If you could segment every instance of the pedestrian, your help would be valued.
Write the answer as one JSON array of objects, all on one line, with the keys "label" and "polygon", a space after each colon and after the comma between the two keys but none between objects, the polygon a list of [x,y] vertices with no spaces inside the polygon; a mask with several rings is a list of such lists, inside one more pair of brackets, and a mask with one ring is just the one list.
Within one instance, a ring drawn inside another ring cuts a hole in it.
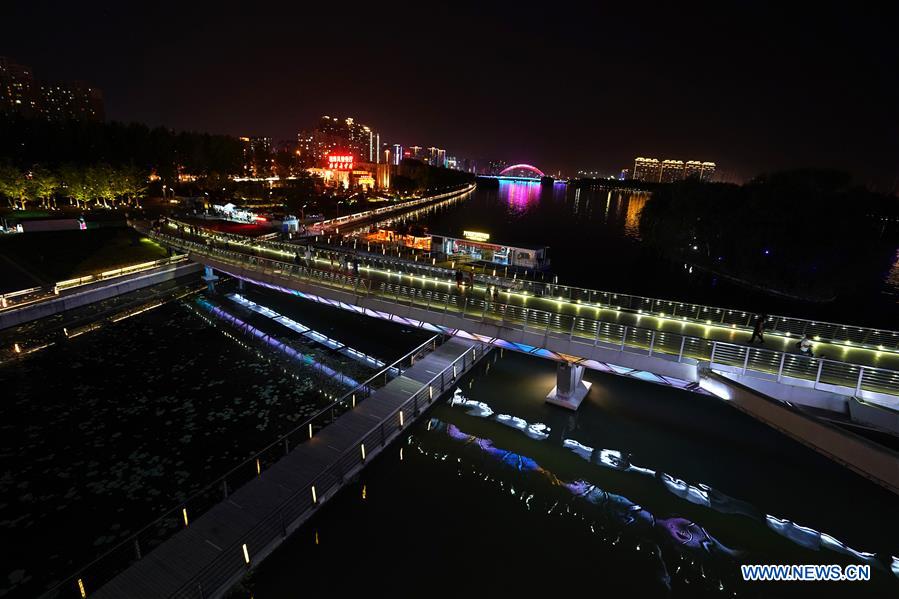
[{"label": "pedestrian", "polygon": [[756,318],[751,338],[750,337],[749,344],[753,344],[757,337],[760,343],[764,344],[764,339],[763,334],[764,332],[765,322],[767,319],[767,315],[763,313],[756,315]]},{"label": "pedestrian", "polygon": [[463,274],[461,270],[457,270],[455,274],[456,281],[457,287],[461,289],[463,281]]},{"label": "pedestrian", "polygon": [[353,270],[355,275],[358,276],[359,274],[359,262],[357,257],[354,257],[352,262],[353,264]]},{"label": "pedestrian", "polygon": [[813,348],[813,343],[808,334],[805,334],[800,341],[796,344],[801,353],[806,356],[810,357],[814,357]]},{"label": "pedestrian", "polygon": [[496,286],[494,286],[492,292],[493,301],[498,303],[499,295],[498,290]]}]

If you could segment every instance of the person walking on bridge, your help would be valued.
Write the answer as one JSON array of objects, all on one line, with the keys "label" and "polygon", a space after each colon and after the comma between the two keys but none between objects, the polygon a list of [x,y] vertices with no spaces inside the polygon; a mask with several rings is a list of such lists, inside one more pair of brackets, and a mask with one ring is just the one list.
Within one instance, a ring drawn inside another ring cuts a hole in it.
[{"label": "person walking on bridge", "polygon": [[752,335],[748,343],[752,345],[757,337],[761,344],[764,344],[764,330],[767,319],[767,315],[763,313],[759,313],[756,317]]}]

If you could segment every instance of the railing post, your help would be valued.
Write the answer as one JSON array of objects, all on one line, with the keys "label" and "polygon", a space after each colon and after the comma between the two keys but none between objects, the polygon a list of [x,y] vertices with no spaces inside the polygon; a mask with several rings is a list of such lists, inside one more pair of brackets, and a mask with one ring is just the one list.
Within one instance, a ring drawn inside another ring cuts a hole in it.
[{"label": "railing post", "polygon": [[596,328],[596,332],[593,346],[596,347],[598,344],[598,337],[599,339],[601,321],[595,320]]},{"label": "railing post", "polygon": [[572,324],[569,333],[569,341],[571,341],[573,337],[573,333],[576,323],[577,317],[573,317],[572,322]]},{"label": "railing post", "polygon": [[710,355],[710,366],[714,363],[714,359],[717,347],[717,341],[713,341],[712,344],[712,349]]},{"label": "railing post", "polygon": [[781,382],[782,378],[782,374],[785,361],[786,354],[785,352],[781,354],[781,357],[777,375],[777,382]]},{"label": "railing post", "polygon": [[648,355],[651,356],[653,352],[656,333],[655,329],[651,332],[651,338],[650,342]]},{"label": "railing post", "polygon": [[134,542],[135,556],[138,561],[142,559],[141,549],[140,548],[139,539],[135,538]]},{"label": "railing post", "polygon": [[820,381],[821,374],[823,369],[824,361],[823,359],[819,359],[819,365],[817,371],[816,378],[814,383],[814,387],[816,388]]},{"label": "railing post", "polygon": [[860,371],[855,391],[855,396],[858,397],[861,391],[862,383],[865,370],[864,367],[860,367]]},{"label": "railing post", "polygon": [[742,374],[745,376],[747,370],[750,353],[751,349],[747,347],[746,350],[746,355],[744,359],[744,366],[743,364]]},{"label": "railing post", "polygon": [[620,347],[622,352],[624,349],[627,335],[628,331],[628,327],[624,326],[621,342]]}]

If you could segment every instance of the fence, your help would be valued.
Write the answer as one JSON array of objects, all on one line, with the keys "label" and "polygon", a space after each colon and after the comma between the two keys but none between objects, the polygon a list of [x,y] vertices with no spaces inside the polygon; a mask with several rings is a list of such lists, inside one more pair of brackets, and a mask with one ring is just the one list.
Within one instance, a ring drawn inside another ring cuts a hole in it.
[{"label": "fence", "polygon": [[17,308],[53,297],[60,292],[81,286],[135,273],[167,265],[179,263],[188,259],[184,254],[153,261],[131,265],[99,273],[57,282],[51,287],[35,287],[8,293],[0,295],[0,309]]},{"label": "fence", "polygon": [[199,517],[227,497],[236,489],[252,480],[299,444],[307,440],[343,413],[353,408],[394,377],[398,376],[417,360],[437,347],[439,336],[434,336],[401,357],[320,410],[301,424],[249,457],[238,465],[188,497],[149,524],[145,526],[90,563],[49,590],[41,597],[78,597],[82,584],[97,589],[185,527],[186,523]]},{"label": "fence", "polygon": [[[482,266],[477,279],[486,284],[528,293],[535,296],[558,298],[572,303],[583,303],[650,316],[675,319],[700,324],[752,329],[756,313],[747,311],[591,289],[536,280],[538,273],[531,271],[508,278],[508,268]],[[889,330],[776,315],[770,315],[768,332],[799,338],[806,335],[816,340],[880,351],[899,351],[899,332]],[[431,261],[430,253],[410,251],[406,248],[391,247],[388,253],[388,244],[381,244],[380,257],[372,249],[371,244],[361,244],[357,241],[340,240],[334,239],[339,245],[328,247],[330,251],[356,254],[364,249],[367,259],[379,263],[386,269],[402,270],[452,280],[454,270],[426,263]],[[301,247],[286,243],[272,242],[254,244],[256,249],[273,251],[286,256],[294,256]],[[249,238],[229,234],[230,241],[246,245]],[[527,278],[531,273],[535,279]]]},{"label": "fence", "polygon": [[632,326],[613,323],[585,317],[511,305],[467,296],[350,275],[336,270],[319,269],[305,264],[293,264],[203,245],[166,236],[162,241],[180,246],[189,251],[207,255],[217,260],[277,277],[301,279],[362,296],[372,296],[432,312],[452,313],[466,320],[493,324],[509,329],[520,330],[544,336],[563,338],[577,344],[617,348],[622,351],[661,356],[680,362],[689,360],[740,369],[741,373],[782,382],[786,378],[799,380],[816,387],[822,384],[834,385],[859,393],[866,391],[897,396],[899,392],[899,372],[822,358],[818,358]]}]

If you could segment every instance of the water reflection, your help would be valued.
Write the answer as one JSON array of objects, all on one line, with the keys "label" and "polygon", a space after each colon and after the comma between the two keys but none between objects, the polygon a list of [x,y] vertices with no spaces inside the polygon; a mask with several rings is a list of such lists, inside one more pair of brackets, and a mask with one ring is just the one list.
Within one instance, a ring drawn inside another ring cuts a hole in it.
[{"label": "water reflection", "polygon": [[[763,512],[749,503],[726,495],[705,484],[691,484],[669,474],[633,464],[629,456],[615,449],[596,449],[566,437],[562,442],[562,446],[589,463],[620,472],[650,477],[660,482],[667,492],[690,503],[725,514],[735,514],[750,518],[798,546],[813,551],[829,550],[899,577],[899,558],[854,549],[830,535]],[[695,523],[679,517],[659,521],[628,499],[599,488],[584,480],[578,480],[568,483],[561,482],[529,458],[493,447],[492,441],[478,438],[461,432],[453,425],[447,425],[447,432],[452,438],[474,444],[506,465],[516,465],[517,469],[542,473],[553,483],[567,488],[572,494],[620,515],[618,523],[653,528],[661,524],[671,535],[689,547],[735,558],[741,556],[742,552],[724,547]],[[465,409],[467,415],[492,420],[518,430],[532,439],[542,441],[549,438],[549,427],[541,423],[532,424],[521,418],[504,414],[494,415],[493,409],[487,403],[468,400],[458,388],[447,404]],[[440,429],[440,422],[433,418],[429,429]]]},{"label": "water reflection", "polygon": [[[636,540],[636,551],[646,548],[655,559],[657,582],[666,589],[671,590],[671,568],[663,553],[661,545],[679,555],[672,560],[679,563],[682,551],[706,563],[699,566],[703,578],[707,578],[707,568],[714,568],[715,562],[738,557],[741,553],[725,546],[707,532],[701,525],[683,517],[659,518],[626,497],[603,489],[585,480],[562,481],[552,472],[542,467],[532,458],[495,446],[492,440],[478,437],[460,430],[457,426],[432,418],[428,425],[428,431],[443,432],[451,439],[476,448],[502,466],[523,473],[537,475],[552,486],[565,490],[575,499],[588,504],[590,509],[584,513],[572,512],[571,506],[565,506],[565,512],[584,521],[590,518],[590,528],[596,534],[598,528],[602,533],[615,534],[614,545],[620,541],[623,533]],[[724,589],[723,581],[713,574],[710,581],[716,581],[719,591]],[[535,494],[528,493],[524,500],[529,508]],[[551,513],[557,508],[561,508],[556,500],[546,512]],[[515,495],[515,486],[510,486],[510,492]],[[679,566],[674,572],[679,573]]]},{"label": "water reflection", "polygon": [[536,182],[531,183],[500,181],[500,196],[505,198],[509,213],[513,215],[521,215],[527,212],[539,203],[542,188],[541,184]]}]

